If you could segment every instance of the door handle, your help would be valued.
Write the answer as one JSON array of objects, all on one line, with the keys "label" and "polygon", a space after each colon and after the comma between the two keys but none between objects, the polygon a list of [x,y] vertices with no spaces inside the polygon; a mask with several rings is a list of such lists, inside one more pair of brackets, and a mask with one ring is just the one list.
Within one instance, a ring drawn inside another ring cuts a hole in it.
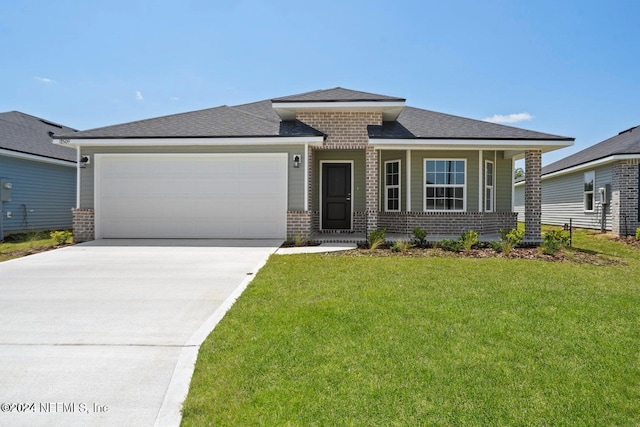
[{"label": "door handle", "polygon": [[352,194],[348,193],[346,199],[346,201],[350,201],[351,199],[351,195]]}]

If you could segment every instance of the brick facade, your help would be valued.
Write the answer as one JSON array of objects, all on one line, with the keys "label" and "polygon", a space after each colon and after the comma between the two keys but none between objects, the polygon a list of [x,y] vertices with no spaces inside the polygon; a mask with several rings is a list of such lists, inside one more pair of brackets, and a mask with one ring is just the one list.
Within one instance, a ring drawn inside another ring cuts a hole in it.
[{"label": "brick facade", "polygon": [[367,147],[368,143],[368,125],[382,125],[382,112],[298,112],[296,118],[314,128],[326,134],[327,138],[323,144],[323,148],[340,149],[363,149]]},{"label": "brick facade", "polygon": [[74,209],[72,209],[73,238],[74,242],[78,243],[95,240],[95,217],[93,209]]},{"label": "brick facade", "polygon": [[541,206],[542,200],[541,161],[541,150],[530,150],[525,152],[525,232],[524,241],[528,243],[541,243]]},{"label": "brick facade", "polygon": [[306,241],[311,239],[312,231],[312,222],[313,212],[309,211],[287,211],[287,240],[291,241],[296,239],[296,237]]},{"label": "brick facade", "polygon": [[502,230],[517,228],[517,213],[509,212],[482,213],[476,212],[380,212],[378,218],[378,227],[386,229],[390,233],[411,234],[414,228],[419,227],[430,235],[449,236],[458,236],[464,232],[471,230],[484,234],[497,234]]},{"label": "brick facade", "polygon": [[640,168],[639,161],[635,160],[627,160],[616,162],[612,166],[611,202],[612,222],[612,233],[619,236],[634,235],[636,228],[640,227],[640,223],[638,220],[638,204],[639,168]]},{"label": "brick facade", "polygon": [[366,231],[378,229],[379,184],[378,156],[379,152],[372,147],[367,147],[365,155],[366,161],[365,181],[366,185],[365,195],[366,217]]}]

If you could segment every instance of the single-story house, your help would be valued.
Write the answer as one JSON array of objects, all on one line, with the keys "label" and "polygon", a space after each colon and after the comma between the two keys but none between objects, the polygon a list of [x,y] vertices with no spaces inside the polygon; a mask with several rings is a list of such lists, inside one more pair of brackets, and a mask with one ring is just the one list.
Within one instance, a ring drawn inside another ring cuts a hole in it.
[{"label": "single-story house", "polygon": [[72,209],[76,204],[76,152],[70,148],[51,144],[51,133],[73,133],[74,129],[16,111],[0,113],[0,241],[6,235],[21,232],[72,228]]},{"label": "single-story house", "polygon": [[409,233],[420,226],[431,235],[457,235],[471,228],[485,236],[516,225],[517,214],[513,211],[513,161],[525,156],[531,193],[528,199],[527,240],[540,240],[539,173],[542,153],[573,144],[570,138],[469,119],[407,106],[404,98],[333,88],[233,106],[224,106],[72,133],[60,132],[53,136],[55,144],[76,147],[81,162],[78,205],[74,211],[75,240],[107,238],[312,238],[324,233],[348,233],[364,235],[371,230],[384,228],[389,233]]},{"label": "single-story house", "polygon": [[[616,235],[623,236],[635,234],[636,228],[640,227],[640,212],[639,208],[640,192],[640,127],[633,127],[603,141],[542,168],[542,223],[547,224],[564,225],[570,222],[576,227],[609,230]],[[515,183],[515,208],[523,220],[525,200],[524,181]]]}]

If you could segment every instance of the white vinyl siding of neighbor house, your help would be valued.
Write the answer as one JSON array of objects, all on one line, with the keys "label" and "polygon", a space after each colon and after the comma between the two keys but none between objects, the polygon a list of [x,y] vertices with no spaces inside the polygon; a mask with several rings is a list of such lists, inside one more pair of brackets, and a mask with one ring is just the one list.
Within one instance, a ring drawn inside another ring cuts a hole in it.
[{"label": "white vinyl siding of neighbor house", "polygon": [[[150,153],[168,154],[173,153],[191,154],[196,153],[287,153],[289,160],[287,165],[288,169],[288,192],[287,196],[288,202],[288,211],[304,211],[304,181],[304,175],[306,159],[304,158],[305,146],[252,146],[239,145],[235,146],[179,146],[129,147],[109,147],[105,146],[95,147],[83,147],[81,152],[83,156],[89,156],[92,161],[81,171],[80,184],[80,209],[94,209],[94,164],[93,159],[95,154],[117,154]],[[293,167],[293,154],[301,154],[302,162],[298,168]]]},{"label": "white vinyl siding of neighbor house", "polygon": [[[561,225],[568,224],[571,218],[573,226],[583,228],[600,229],[601,225],[603,205],[601,203],[598,188],[611,184],[611,165],[606,165],[586,171],[595,171],[594,200],[594,211],[585,211],[584,196],[584,170],[543,179],[542,184],[542,224]],[[516,186],[515,201],[515,210],[518,214],[518,221],[524,221],[524,183]],[[606,229],[611,229],[611,212],[609,203],[606,207]]]}]

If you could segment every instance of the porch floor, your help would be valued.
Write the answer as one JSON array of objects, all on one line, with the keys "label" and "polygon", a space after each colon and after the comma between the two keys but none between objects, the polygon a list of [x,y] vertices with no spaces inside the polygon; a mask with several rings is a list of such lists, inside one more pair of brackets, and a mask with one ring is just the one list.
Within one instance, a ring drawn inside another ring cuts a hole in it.
[{"label": "porch floor", "polygon": [[[367,240],[365,233],[321,233],[314,233],[311,238],[311,242],[320,243],[365,243]],[[392,233],[387,233],[384,240],[389,243],[393,243],[397,241],[409,241],[413,239],[413,234]],[[426,237],[427,242],[432,243],[441,241],[445,239],[458,239],[461,235],[439,235],[433,234]],[[489,242],[500,241],[501,237],[499,233],[488,233],[479,235],[479,241],[488,243]]]}]

